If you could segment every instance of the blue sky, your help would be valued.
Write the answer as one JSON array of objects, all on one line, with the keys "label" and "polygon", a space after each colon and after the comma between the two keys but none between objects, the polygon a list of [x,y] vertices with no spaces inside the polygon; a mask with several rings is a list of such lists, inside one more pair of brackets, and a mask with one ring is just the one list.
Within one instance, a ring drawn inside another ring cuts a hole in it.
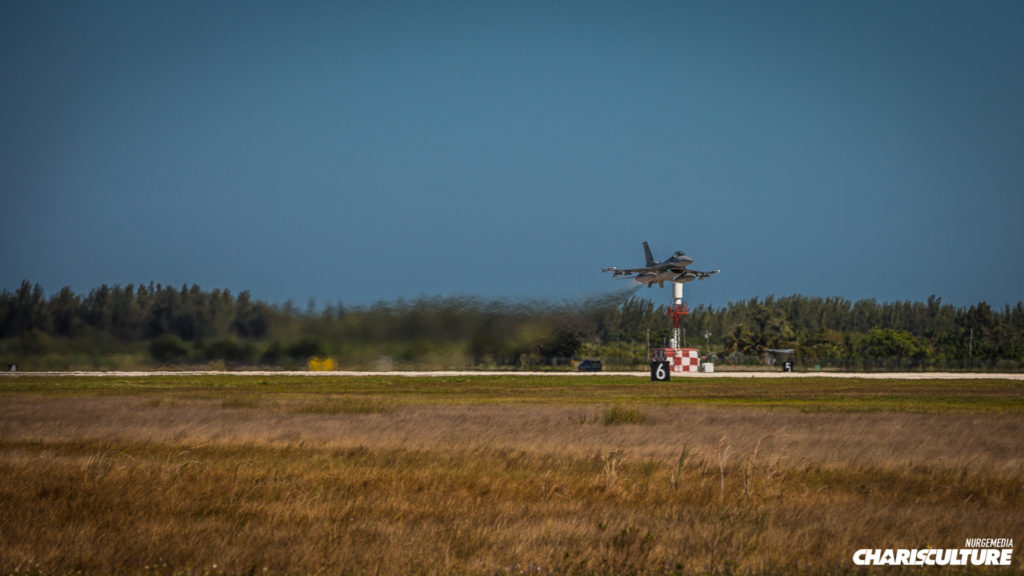
[{"label": "blue sky", "polygon": [[[84,293],[101,284],[156,283],[251,291],[260,300],[356,304],[433,294],[579,300],[625,286],[600,269],[639,265],[645,239],[659,258],[683,248],[701,269],[722,269],[721,275],[685,287],[689,303],[718,305],[770,294],[922,301],[932,293],[963,307],[983,300],[998,307],[1024,299],[1024,28],[1024,2],[980,2],[243,2],[7,2],[0,4],[0,190],[4,222],[0,229],[0,289],[13,290],[25,278],[53,292],[66,285]],[[659,301],[670,298],[668,286],[638,292]]]}]

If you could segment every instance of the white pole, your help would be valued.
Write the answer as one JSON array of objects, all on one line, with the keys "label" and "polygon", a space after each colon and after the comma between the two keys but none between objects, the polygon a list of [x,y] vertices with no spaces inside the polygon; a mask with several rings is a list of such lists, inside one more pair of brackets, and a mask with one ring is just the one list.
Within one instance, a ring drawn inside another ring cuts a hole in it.
[{"label": "white pole", "polygon": [[[673,305],[677,308],[682,305],[683,299],[683,283],[673,283]],[[678,323],[675,324],[673,328],[672,348],[680,348],[682,344],[682,340]]]}]

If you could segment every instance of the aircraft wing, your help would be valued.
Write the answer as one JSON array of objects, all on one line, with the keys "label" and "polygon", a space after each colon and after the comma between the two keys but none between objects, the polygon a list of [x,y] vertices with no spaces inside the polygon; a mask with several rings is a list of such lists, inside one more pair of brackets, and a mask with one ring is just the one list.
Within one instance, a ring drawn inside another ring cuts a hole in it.
[{"label": "aircraft wing", "polygon": [[697,279],[702,280],[707,278],[715,274],[720,273],[720,270],[716,270],[704,272],[700,271],[693,270],[689,270],[689,272],[697,275]]},{"label": "aircraft wing", "polygon": [[627,278],[637,274],[645,273],[654,271],[650,268],[641,268],[621,269],[614,267],[602,269],[602,272],[612,272],[614,277],[622,276]]}]

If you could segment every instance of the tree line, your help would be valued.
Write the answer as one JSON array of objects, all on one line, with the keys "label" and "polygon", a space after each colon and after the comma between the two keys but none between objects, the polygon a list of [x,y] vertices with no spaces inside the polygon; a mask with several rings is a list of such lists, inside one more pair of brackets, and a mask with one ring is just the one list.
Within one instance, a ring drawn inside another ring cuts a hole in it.
[{"label": "tree line", "polygon": [[[314,358],[331,358],[339,368],[565,368],[584,358],[600,358],[608,367],[641,368],[649,361],[648,347],[665,345],[672,331],[666,310],[628,290],[581,302],[485,300],[473,297],[423,297],[364,306],[271,304],[254,299],[249,292],[207,291],[195,285],[103,285],[82,296],[65,287],[49,297],[39,285],[24,281],[17,290],[0,292],[0,358],[28,369],[119,369],[190,365],[214,367],[304,367]],[[1018,371],[1024,368],[1024,304],[997,310],[982,302],[970,307],[955,307],[932,295],[926,302],[885,302],[794,295],[751,299],[721,307],[697,306],[683,319],[687,344],[718,363],[757,365],[773,359],[771,350],[792,349],[791,358],[804,368],[914,370],[945,369]]]}]

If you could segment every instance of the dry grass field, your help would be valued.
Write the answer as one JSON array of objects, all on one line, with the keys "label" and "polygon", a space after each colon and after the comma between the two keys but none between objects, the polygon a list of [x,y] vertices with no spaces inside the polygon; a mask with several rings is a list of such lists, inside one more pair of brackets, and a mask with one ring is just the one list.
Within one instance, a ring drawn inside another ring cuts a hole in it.
[{"label": "dry grass field", "polygon": [[[698,379],[656,384],[632,377],[567,378],[527,376],[442,378],[221,376],[73,377],[20,375],[0,377],[0,573],[19,574],[829,574],[886,572],[855,567],[850,558],[860,548],[959,548],[967,538],[1014,538],[1013,566],[989,569],[986,573],[1021,573],[1024,536],[1024,382],[996,380]],[[919,571],[940,574],[956,571],[929,566]]]}]

